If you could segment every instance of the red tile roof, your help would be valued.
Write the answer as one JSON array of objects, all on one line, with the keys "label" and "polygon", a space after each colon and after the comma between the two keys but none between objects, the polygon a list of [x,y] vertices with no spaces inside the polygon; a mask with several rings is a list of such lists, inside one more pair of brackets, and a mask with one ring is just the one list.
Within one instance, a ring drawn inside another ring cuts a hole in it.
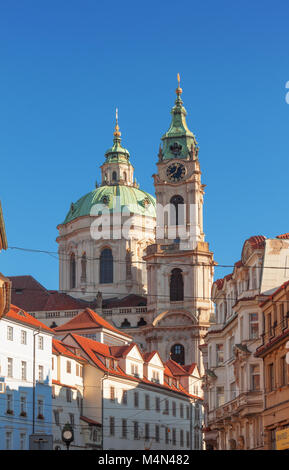
[{"label": "red tile roof", "polygon": [[147,299],[146,297],[134,294],[129,294],[129,295],[121,299],[116,299],[118,298],[112,299],[107,299],[103,300],[103,304],[102,307],[106,309],[110,308],[127,307],[146,306],[147,304]]},{"label": "red tile roof", "polygon": [[70,350],[68,346],[61,341],[56,339],[53,339],[52,342],[52,350],[53,354],[57,355],[61,355],[69,357],[78,361],[85,362],[87,362],[84,358],[76,355]]},{"label": "red tile roof", "polygon": [[191,363],[193,364],[187,365],[182,366],[184,370],[188,372],[188,374],[190,374],[191,375],[194,371],[196,367],[197,369],[197,364],[195,363]]},{"label": "red tile roof", "polygon": [[93,420],[90,418],[88,418],[84,416],[80,416],[80,420],[81,420],[89,424],[100,426],[101,426],[101,423],[97,422],[98,421]]},{"label": "red tile roof", "polygon": [[9,312],[6,314],[5,318],[17,320],[17,321],[29,326],[36,328],[39,328],[53,334],[55,332],[54,331],[38,320],[36,319],[20,308],[16,306],[11,304]]},{"label": "red tile roof", "polygon": [[286,234],[283,234],[276,236],[276,238],[281,239],[289,239],[289,233],[284,233]]},{"label": "red tile roof", "polygon": [[129,344],[131,345],[117,346],[110,346],[110,350],[111,354],[115,357],[126,357],[136,344],[134,343]]},{"label": "red tile roof", "polygon": [[166,363],[166,364],[171,371],[174,376],[188,375],[188,372],[184,370],[184,369],[182,366],[171,359],[169,359]]},{"label": "red tile roof", "polygon": [[160,356],[157,350],[155,350],[151,352],[146,352],[142,354],[142,356],[144,360],[144,362],[148,363],[154,356],[156,354],[158,354],[159,358]]},{"label": "red tile roof", "polygon": [[[76,334],[70,333],[70,335],[83,350],[86,355],[90,358],[92,362],[102,370],[109,373],[111,375],[120,376],[127,379],[132,380],[138,383],[145,383],[157,387],[169,389],[185,395],[190,397],[199,398],[194,395],[189,394],[180,384],[179,389],[174,385],[169,386],[167,383],[161,384],[149,381],[147,377],[139,378],[125,373],[118,365],[116,369],[110,367],[108,368],[102,361],[99,357],[99,355],[109,358],[114,358],[117,360],[116,356],[113,356],[113,351],[115,347],[106,345],[98,342],[94,340],[87,338],[81,336]],[[170,369],[165,365],[165,369],[164,372],[166,376],[174,377]],[[134,342],[130,347],[137,345]]]},{"label": "red tile roof", "polygon": [[89,308],[85,308],[84,310],[64,324],[54,328],[54,332],[66,332],[74,330],[90,329],[94,329],[105,328],[109,330],[131,339],[131,336],[127,335],[127,334],[120,331],[108,322],[98,314]]},{"label": "red tile roof", "polygon": [[52,383],[53,385],[57,385],[63,387],[74,389],[77,389],[77,387],[75,386],[64,384],[57,380],[54,380],[53,378]]},{"label": "red tile roof", "polygon": [[246,240],[244,244],[245,246],[245,243],[250,243],[253,249],[257,249],[261,248],[265,246],[265,243],[266,237],[262,235],[255,235],[257,236],[253,236]]},{"label": "red tile roof", "polygon": [[79,310],[86,307],[88,303],[81,300],[75,299],[67,294],[52,290],[48,290],[43,286],[33,277],[28,275],[23,276],[10,276],[9,278],[12,283],[12,302],[29,312],[43,311],[70,310]]}]

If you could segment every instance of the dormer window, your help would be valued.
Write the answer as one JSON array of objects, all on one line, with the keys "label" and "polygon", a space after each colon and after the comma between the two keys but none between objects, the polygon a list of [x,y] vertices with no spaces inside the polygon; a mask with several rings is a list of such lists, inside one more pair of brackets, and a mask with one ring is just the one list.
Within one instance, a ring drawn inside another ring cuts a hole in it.
[{"label": "dormer window", "polygon": [[159,372],[154,370],[152,372],[152,381],[156,383],[159,383]]},{"label": "dormer window", "polygon": [[134,377],[139,377],[138,367],[139,366],[135,364],[131,364],[131,375],[136,376]]}]

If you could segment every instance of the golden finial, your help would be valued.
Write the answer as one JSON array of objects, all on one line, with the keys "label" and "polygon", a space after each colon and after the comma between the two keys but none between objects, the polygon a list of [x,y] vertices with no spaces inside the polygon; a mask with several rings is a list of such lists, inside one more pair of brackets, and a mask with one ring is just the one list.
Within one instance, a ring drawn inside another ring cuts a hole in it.
[{"label": "golden finial", "polygon": [[179,73],[177,74],[178,88],[176,90],[176,94],[179,95],[181,95],[182,91],[182,88],[180,86],[180,75]]},{"label": "golden finial", "polygon": [[115,137],[119,137],[121,136],[121,132],[119,131],[118,118],[118,108],[116,108],[116,122],[114,134]]}]

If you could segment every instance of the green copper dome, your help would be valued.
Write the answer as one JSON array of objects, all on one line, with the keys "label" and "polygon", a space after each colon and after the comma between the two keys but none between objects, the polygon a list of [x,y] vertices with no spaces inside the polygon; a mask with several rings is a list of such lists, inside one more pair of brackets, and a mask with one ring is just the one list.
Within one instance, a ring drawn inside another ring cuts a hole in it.
[{"label": "green copper dome", "polygon": [[94,215],[92,207],[96,204],[102,204],[107,207],[111,213],[121,211],[126,207],[128,207],[129,211],[135,214],[153,217],[156,217],[156,200],[152,195],[135,187],[120,185],[113,185],[109,186],[105,185],[95,189],[81,198],[76,203],[72,203],[69,211],[63,223],[64,224],[83,216]]}]

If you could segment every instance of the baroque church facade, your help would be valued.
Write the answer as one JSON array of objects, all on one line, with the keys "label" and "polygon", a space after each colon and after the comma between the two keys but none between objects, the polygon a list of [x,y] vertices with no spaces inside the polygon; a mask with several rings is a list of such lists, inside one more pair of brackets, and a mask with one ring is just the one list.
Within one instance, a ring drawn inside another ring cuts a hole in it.
[{"label": "baroque church facade", "polygon": [[57,239],[59,247],[59,291],[96,306],[95,310],[117,327],[133,337],[134,341],[147,351],[158,350],[164,360],[171,358],[181,364],[196,363],[202,374],[203,370],[201,353],[199,347],[209,327],[213,308],[210,298],[214,269],[213,255],[204,239],[203,222],[203,208],[204,186],[201,182],[201,173],[198,155],[199,149],[194,135],[188,128],[186,122],[186,112],[181,98],[182,90],[178,81],[175,104],[171,112],[172,118],[170,128],[163,136],[158,156],[157,173],[153,175],[156,198],[140,189],[135,180],[129,152],[122,145],[117,115],[112,147],[105,154],[105,160],[101,168],[102,179],[100,185],[71,205],[64,222],[58,225],[59,235]]}]

